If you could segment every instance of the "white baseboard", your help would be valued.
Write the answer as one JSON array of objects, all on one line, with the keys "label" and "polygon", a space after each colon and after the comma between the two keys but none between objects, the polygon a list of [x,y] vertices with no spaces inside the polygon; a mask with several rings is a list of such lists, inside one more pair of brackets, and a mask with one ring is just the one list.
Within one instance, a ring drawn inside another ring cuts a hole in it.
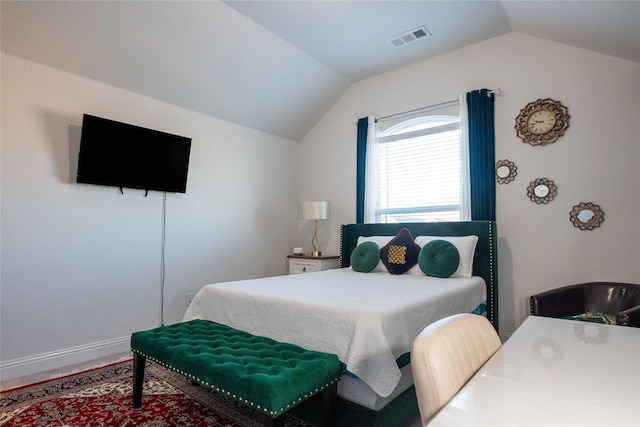
[{"label": "white baseboard", "polygon": [[0,377],[3,381],[57,369],[102,358],[120,353],[126,352],[130,350],[130,336],[127,336],[60,350],[17,359],[10,360],[5,362],[0,362]]}]

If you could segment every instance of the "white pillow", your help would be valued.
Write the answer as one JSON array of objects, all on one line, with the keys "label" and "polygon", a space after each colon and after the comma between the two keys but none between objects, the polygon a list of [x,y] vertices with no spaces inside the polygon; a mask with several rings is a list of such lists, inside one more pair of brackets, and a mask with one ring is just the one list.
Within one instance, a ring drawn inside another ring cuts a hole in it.
[{"label": "white pillow", "polygon": [[[467,278],[472,277],[474,253],[478,238],[476,235],[470,235],[468,236],[419,236],[415,238],[415,242],[421,247],[433,240],[444,240],[453,244],[458,250],[460,256],[460,260],[458,268],[450,277],[462,277]],[[424,275],[418,264],[409,270],[408,274],[419,275]]]},{"label": "white pillow", "polygon": [[[395,235],[391,236],[359,236],[357,242],[357,246],[364,242],[374,242],[381,248],[385,246],[390,241],[396,236]],[[388,273],[388,271],[384,264],[380,260],[375,268],[370,272],[384,272]]]}]

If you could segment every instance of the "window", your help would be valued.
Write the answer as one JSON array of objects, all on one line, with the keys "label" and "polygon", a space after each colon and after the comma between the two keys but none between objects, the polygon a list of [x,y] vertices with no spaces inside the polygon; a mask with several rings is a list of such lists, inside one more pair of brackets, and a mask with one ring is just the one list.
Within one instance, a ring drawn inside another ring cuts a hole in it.
[{"label": "window", "polygon": [[390,222],[413,222],[458,221],[463,218],[461,201],[463,188],[462,159],[460,136],[460,120],[456,107],[456,113],[425,115],[390,125],[379,133],[377,147],[370,164],[377,173],[377,177],[368,190],[370,199],[375,201],[370,207],[375,212],[373,221],[385,223]]},{"label": "window", "polygon": [[480,220],[495,221],[495,182],[494,93],[486,89],[471,91],[457,100],[376,119],[372,116],[362,117],[357,121],[356,190],[356,222],[363,223],[407,221],[461,221]]}]

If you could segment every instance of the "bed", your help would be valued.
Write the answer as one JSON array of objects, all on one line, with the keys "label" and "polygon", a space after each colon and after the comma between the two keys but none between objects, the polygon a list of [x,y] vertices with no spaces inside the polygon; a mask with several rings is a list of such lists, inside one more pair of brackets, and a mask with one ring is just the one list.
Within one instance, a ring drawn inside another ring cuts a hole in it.
[{"label": "bed", "polygon": [[[340,425],[359,426],[403,426],[417,411],[408,354],[414,338],[429,323],[455,313],[483,311],[494,327],[498,329],[497,295],[496,234],[495,223],[488,221],[443,223],[359,224],[342,225],[340,232],[340,269],[317,272],[207,285],[197,292],[183,320],[204,319],[221,323],[246,332],[301,346],[307,349],[337,354],[344,367],[344,374],[338,390],[341,400]],[[351,254],[359,243],[374,241],[381,247],[405,229],[420,243],[435,238],[456,242],[456,238],[466,241],[477,236],[472,247],[460,248],[460,267],[452,278],[428,278],[416,267],[404,274],[391,274],[379,265],[370,273],[359,272],[350,267]],[[458,274],[466,262],[468,273]],[[470,255],[464,257],[463,250],[471,251]]]}]

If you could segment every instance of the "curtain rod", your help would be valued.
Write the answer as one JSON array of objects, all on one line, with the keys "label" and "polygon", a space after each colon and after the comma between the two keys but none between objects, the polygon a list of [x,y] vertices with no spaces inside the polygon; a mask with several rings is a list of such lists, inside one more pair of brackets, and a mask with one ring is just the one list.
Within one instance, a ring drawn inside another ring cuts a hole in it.
[{"label": "curtain rod", "polygon": [[403,112],[385,116],[378,118],[376,118],[376,122],[379,121],[415,113],[444,107],[452,105],[459,103],[459,100],[456,99],[429,106],[416,109]]},{"label": "curtain rod", "polygon": [[[429,106],[423,107],[416,109],[394,114],[376,118],[376,122],[405,115],[407,115],[423,111],[427,111],[433,109],[442,108],[447,106],[454,105],[460,101],[456,99]],[[504,92],[499,87],[494,90],[488,90],[488,94],[493,94],[496,96],[504,96]]]}]

